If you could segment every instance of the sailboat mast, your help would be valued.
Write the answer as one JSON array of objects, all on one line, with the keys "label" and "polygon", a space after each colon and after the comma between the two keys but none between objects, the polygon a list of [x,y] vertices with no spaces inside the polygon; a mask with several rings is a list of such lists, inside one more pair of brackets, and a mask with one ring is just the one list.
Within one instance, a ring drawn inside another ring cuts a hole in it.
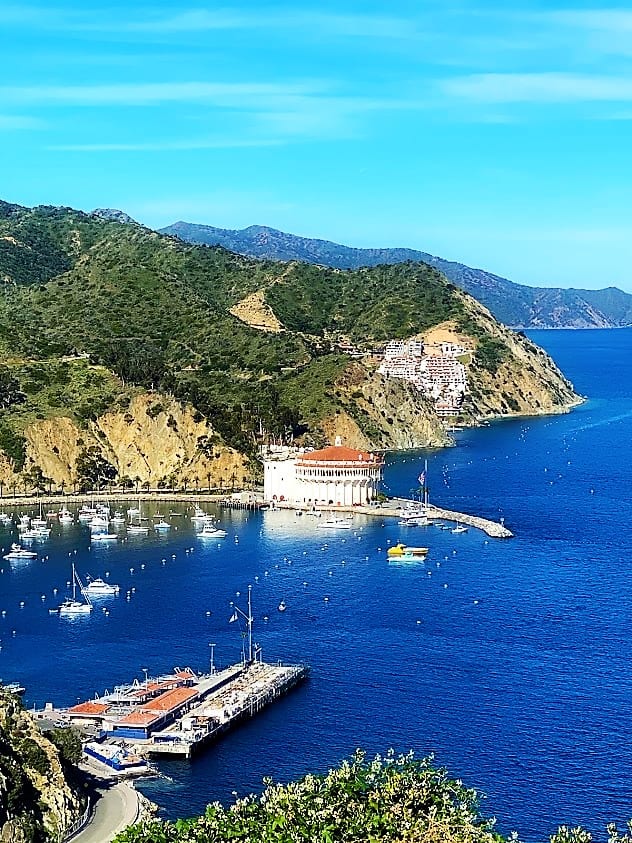
[{"label": "sailboat mast", "polygon": [[75,566],[73,562],[72,567],[72,582],[73,598],[73,602],[76,602],[76,575]]},{"label": "sailboat mast", "polygon": [[427,508],[428,504],[428,487],[427,483],[428,479],[427,474],[428,469],[427,466],[427,458],[424,463],[424,508],[428,509]]},{"label": "sailboat mast", "polygon": [[248,658],[249,664],[252,664],[253,658],[252,635],[252,630],[253,620],[251,602],[251,591],[252,587],[250,584],[248,587],[248,623],[249,653]]}]

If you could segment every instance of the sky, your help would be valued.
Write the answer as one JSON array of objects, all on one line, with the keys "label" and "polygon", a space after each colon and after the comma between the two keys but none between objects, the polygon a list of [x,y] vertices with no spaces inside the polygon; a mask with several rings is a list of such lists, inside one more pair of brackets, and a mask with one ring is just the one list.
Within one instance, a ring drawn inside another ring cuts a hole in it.
[{"label": "sky", "polygon": [[632,7],[576,2],[469,2],[465,0],[363,0],[306,0],[302,5],[251,0],[236,4],[77,2],[70,0],[14,5],[0,4],[0,145],[1,199],[25,205],[65,205],[89,211],[98,207],[120,208],[151,228],[182,220],[233,229],[258,224],[360,247],[406,246],[495,272],[520,283],[549,286],[632,288]]}]

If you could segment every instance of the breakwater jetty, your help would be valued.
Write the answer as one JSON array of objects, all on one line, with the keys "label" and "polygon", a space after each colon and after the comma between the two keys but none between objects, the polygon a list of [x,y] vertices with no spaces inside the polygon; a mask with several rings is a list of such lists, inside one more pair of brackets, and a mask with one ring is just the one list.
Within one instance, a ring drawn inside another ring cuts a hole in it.
[{"label": "breakwater jetty", "polygon": [[440,508],[429,504],[426,509],[426,514],[429,519],[455,521],[481,530],[491,537],[498,538],[511,538],[514,534],[501,523],[489,520],[481,517]]},{"label": "breakwater jetty", "polygon": [[[481,530],[491,537],[496,538],[511,538],[514,534],[502,523],[497,522],[478,516],[437,507],[429,503],[422,506],[416,501],[400,498],[396,498],[380,504],[362,506],[356,505],[352,506],[310,505],[310,509],[318,510],[325,514],[345,512],[376,517],[401,518],[404,511],[421,508],[429,520],[445,520],[463,524]],[[279,509],[283,508],[296,510],[305,509],[305,506],[283,501],[274,503],[274,508]]]}]

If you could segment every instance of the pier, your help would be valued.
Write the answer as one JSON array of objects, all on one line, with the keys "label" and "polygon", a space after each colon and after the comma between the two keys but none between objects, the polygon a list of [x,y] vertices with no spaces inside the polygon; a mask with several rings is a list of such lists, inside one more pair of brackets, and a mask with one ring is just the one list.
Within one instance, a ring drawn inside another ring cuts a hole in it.
[{"label": "pier", "polygon": [[118,686],[102,695],[70,707],[57,709],[50,706],[34,714],[38,719],[59,724],[78,726],[95,737],[95,742],[88,744],[88,756],[103,762],[108,754],[107,747],[125,747],[129,759],[122,763],[121,773],[141,775],[145,773],[137,762],[138,757],[173,755],[187,758],[243,720],[253,716],[306,679],[310,669],[304,664],[288,665],[280,662],[272,664],[254,659],[209,674],[197,675],[189,668],[182,670],[177,668],[170,674]]},{"label": "pier", "polygon": [[[327,514],[344,512],[384,518],[401,518],[403,510],[407,508],[422,508],[428,519],[433,520],[444,520],[462,523],[485,532],[489,536],[495,538],[511,538],[514,534],[502,523],[497,522],[478,516],[437,507],[429,503],[422,505],[417,501],[399,498],[395,498],[381,504],[358,506],[309,505],[309,507]],[[307,506],[284,501],[276,501],[273,508],[282,509],[305,510]]]}]

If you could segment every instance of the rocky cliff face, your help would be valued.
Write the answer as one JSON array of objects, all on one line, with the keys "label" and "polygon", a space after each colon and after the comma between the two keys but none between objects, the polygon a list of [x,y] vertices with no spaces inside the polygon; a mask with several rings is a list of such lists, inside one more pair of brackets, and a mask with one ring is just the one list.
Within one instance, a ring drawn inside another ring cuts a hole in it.
[{"label": "rocky cliff face", "polygon": [[403,449],[423,447],[440,447],[453,443],[436,415],[432,406],[417,390],[401,380],[385,380],[377,371],[378,361],[375,357],[360,361],[355,361],[349,365],[337,383],[342,405],[346,409],[322,421],[322,428],[327,440],[333,442],[339,435],[348,446],[363,449]]},{"label": "rocky cliff face", "polygon": [[[480,345],[480,339],[473,337],[468,338],[474,347],[474,359],[468,370],[471,383],[471,394],[470,405],[474,414],[479,416],[498,415],[536,415],[565,412],[582,400],[574,391],[573,386],[546,353],[522,334],[514,332],[497,322],[489,311],[477,303],[472,312],[476,323],[488,339],[496,340],[502,347],[502,359],[497,367],[485,368],[477,358],[476,350]],[[468,306],[471,300],[467,294],[462,294]]]},{"label": "rocky cliff face", "polygon": [[[222,486],[240,485],[250,473],[248,460],[237,451],[224,445],[209,424],[190,407],[185,406],[172,399],[154,394],[140,394],[132,399],[127,409],[108,412],[81,429],[71,418],[60,417],[34,422],[26,428],[26,474],[35,465],[58,487],[72,488],[79,480],[78,466],[81,456],[87,452],[97,454],[115,468],[119,479],[126,477],[141,484],[148,482],[153,487],[168,483],[189,487]],[[15,475],[9,460],[0,460],[0,481],[7,485],[15,481]]]},{"label": "rocky cliff face", "polygon": [[0,843],[39,843],[45,841],[62,839],[65,832],[79,816],[84,807],[77,793],[72,790],[66,780],[57,748],[47,739],[41,735],[30,715],[24,711],[18,697],[0,689]]}]

